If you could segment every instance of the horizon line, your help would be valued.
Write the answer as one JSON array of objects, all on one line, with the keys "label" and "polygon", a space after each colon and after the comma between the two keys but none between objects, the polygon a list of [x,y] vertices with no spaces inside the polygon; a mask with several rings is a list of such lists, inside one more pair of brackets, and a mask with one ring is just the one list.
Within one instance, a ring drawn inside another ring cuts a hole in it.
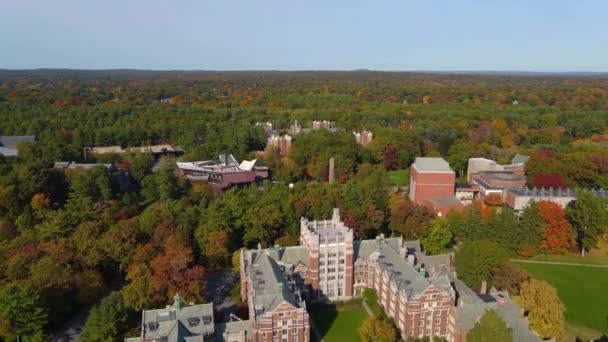
[{"label": "horizon line", "polygon": [[83,72],[120,71],[162,72],[199,72],[220,73],[224,72],[228,73],[241,72],[333,72],[346,72],[350,73],[363,72],[388,73],[427,73],[450,74],[551,74],[608,74],[608,71],[582,70],[554,71],[516,70],[486,69],[470,70],[465,69],[459,70],[439,69],[435,70],[431,69],[407,69],[402,70],[378,69],[368,69],[364,68],[356,69],[163,69],[117,68],[87,68],[42,67],[38,68],[0,68],[1,72],[50,71],[79,71]]}]

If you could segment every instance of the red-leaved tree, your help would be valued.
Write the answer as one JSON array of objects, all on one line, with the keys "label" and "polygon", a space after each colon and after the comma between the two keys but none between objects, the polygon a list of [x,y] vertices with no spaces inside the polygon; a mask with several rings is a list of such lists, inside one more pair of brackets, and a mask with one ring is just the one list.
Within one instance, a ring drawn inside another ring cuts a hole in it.
[{"label": "red-leaved tree", "polygon": [[545,228],[542,235],[542,240],[540,244],[540,248],[549,253],[554,254],[563,254],[567,252],[573,241],[572,236],[573,233],[572,228],[565,216],[565,211],[558,204],[548,201],[538,201],[538,210],[545,224]]}]

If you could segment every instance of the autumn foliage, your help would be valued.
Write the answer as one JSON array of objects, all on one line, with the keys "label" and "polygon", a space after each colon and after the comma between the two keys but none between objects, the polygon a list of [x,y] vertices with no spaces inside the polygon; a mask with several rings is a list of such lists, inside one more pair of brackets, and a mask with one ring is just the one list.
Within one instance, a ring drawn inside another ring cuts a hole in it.
[{"label": "autumn foliage", "polygon": [[565,216],[565,212],[557,203],[546,201],[540,201],[538,204],[538,208],[542,219],[546,225],[542,235],[542,239],[539,247],[549,253],[556,254],[563,254],[567,252],[572,243],[572,228]]}]

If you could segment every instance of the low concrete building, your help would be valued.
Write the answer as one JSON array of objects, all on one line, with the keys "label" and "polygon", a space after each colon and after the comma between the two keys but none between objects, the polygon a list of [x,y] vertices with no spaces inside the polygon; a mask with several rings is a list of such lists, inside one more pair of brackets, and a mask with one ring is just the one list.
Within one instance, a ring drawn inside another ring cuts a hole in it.
[{"label": "low concrete building", "polygon": [[526,180],[525,176],[508,171],[486,171],[471,176],[471,183],[476,185],[478,188],[478,197],[483,200],[493,195],[500,199],[503,203],[505,200],[505,195],[504,191],[509,188],[520,188],[526,186]]},{"label": "low concrete building", "polygon": [[469,158],[467,168],[467,180],[470,181],[474,175],[484,172],[509,172],[521,175],[525,174],[525,165],[529,158],[530,157],[517,153],[513,158],[510,164],[505,165],[499,164],[495,161],[490,159],[484,158]]},{"label": "low concrete building", "polygon": [[[505,190],[505,202],[508,206],[516,211],[522,211],[528,206],[530,202],[549,201],[557,204],[564,208],[572,201],[576,200],[576,190],[565,188],[567,189],[557,188],[535,188],[521,187],[519,188],[513,188]],[[608,198],[608,191],[603,189],[598,190],[588,190],[597,197]]]},{"label": "low concrete building", "polygon": [[178,174],[187,178],[192,182],[203,182],[208,183],[212,190],[220,192],[231,187],[249,184],[269,177],[268,167],[256,166],[256,160],[247,161],[243,161],[239,164],[231,154],[220,155],[219,160],[212,160],[192,162],[177,162]]},{"label": "low concrete building", "polygon": [[18,150],[17,148],[20,143],[27,142],[34,142],[37,136],[33,135],[23,135],[21,136],[0,136],[0,155],[7,157],[13,157],[18,155]]}]

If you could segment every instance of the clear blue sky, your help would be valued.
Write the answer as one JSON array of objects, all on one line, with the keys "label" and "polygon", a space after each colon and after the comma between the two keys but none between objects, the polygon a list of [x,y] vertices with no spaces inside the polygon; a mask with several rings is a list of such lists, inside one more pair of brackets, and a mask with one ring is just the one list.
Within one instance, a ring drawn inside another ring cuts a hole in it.
[{"label": "clear blue sky", "polygon": [[0,9],[0,68],[78,68],[91,69],[114,68],[165,69],[241,70],[260,69],[291,70],[329,69],[334,70],[366,69],[383,70],[506,70],[529,71],[608,71],[608,0],[365,0],[213,0],[3,0]]}]

